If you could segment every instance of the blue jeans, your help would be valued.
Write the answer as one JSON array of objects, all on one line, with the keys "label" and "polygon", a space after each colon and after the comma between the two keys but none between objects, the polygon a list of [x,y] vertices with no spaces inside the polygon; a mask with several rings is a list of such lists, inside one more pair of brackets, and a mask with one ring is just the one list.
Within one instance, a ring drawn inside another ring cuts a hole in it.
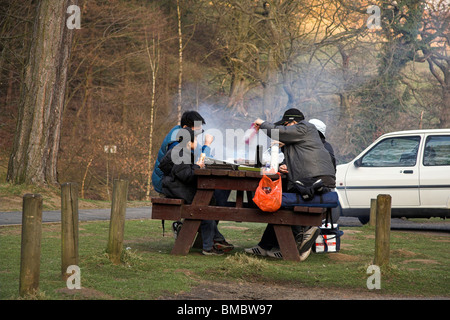
[{"label": "blue jeans", "polygon": [[[200,228],[202,236],[203,250],[211,250],[214,244],[214,241],[224,241],[225,239],[223,235],[219,231],[217,226],[219,221],[211,220],[203,220],[201,223]],[[214,195],[216,203],[216,206],[227,206],[227,200],[229,196],[230,192],[229,190],[215,190]]]},{"label": "blue jeans", "polygon": [[216,221],[212,220],[203,220],[201,223],[200,228],[202,237],[203,249],[204,250],[211,250],[214,244],[214,240],[219,241],[221,241],[225,240],[222,234],[218,230]]}]

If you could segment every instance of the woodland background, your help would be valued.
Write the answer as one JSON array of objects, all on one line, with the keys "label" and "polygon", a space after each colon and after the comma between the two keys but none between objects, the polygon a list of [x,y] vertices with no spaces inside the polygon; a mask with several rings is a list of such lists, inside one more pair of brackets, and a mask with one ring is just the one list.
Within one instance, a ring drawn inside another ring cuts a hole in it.
[{"label": "woodland background", "polygon": [[[288,107],[296,107],[303,111],[307,119],[318,118],[327,124],[327,138],[334,147],[339,164],[351,159],[381,134],[391,131],[424,128],[450,128],[450,12],[448,0],[353,1],[349,0],[194,0],[79,0],[78,5],[81,9],[81,30],[73,30],[59,146],[57,164],[58,182],[79,182],[82,198],[106,199],[110,196],[113,178],[129,179],[129,198],[141,200],[153,193],[149,180],[156,154],[163,139],[185,110],[198,110],[206,120],[206,128],[236,128],[248,129],[252,121],[258,117],[272,121],[278,120]],[[39,1],[29,0],[0,0],[0,166],[7,168],[11,156],[24,90],[23,84],[31,45],[38,40],[33,35]],[[372,4],[381,8],[381,28],[369,29],[366,23],[370,15],[366,10]],[[116,146],[115,153],[105,152],[105,146]]]}]

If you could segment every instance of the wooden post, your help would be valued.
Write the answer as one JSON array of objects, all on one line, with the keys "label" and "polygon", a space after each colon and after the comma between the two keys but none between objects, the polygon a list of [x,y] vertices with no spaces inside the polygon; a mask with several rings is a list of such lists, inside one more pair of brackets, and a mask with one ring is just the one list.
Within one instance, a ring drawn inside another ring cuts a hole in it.
[{"label": "wooden post", "polygon": [[369,226],[371,226],[375,227],[376,225],[376,215],[377,199],[371,199],[370,210],[370,215]]},{"label": "wooden post", "polygon": [[35,294],[39,289],[40,266],[41,244],[41,239],[42,229],[41,225],[42,221],[42,211],[43,199],[41,195],[37,194],[24,194],[23,199],[22,226],[21,247],[20,277],[19,278],[19,292],[20,296],[24,296],[28,294]]},{"label": "wooden post", "polygon": [[375,252],[374,265],[381,266],[389,264],[390,252],[390,237],[391,215],[391,195],[377,195],[376,221],[375,242]]},{"label": "wooden post", "polygon": [[78,266],[79,260],[78,248],[79,244],[78,236],[79,232],[78,225],[78,185],[75,183],[65,183],[61,185],[61,270],[63,279],[66,280],[71,275],[67,273],[67,268],[72,265]]},{"label": "wooden post", "polygon": [[124,229],[127,199],[128,187],[128,180],[114,180],[111,214],[109,234],[109,239],[107,249],[110,259],[114,264],[119,264],[121,261],[121,255],[123,248]]}]

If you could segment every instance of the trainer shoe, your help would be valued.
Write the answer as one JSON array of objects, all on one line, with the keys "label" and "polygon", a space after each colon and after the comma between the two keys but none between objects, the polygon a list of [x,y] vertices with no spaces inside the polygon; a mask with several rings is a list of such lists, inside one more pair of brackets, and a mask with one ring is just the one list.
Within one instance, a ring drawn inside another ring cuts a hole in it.
[{"label": "trainer shoe", "polygon": [[218,250],[222,251],[226,253],[234,249],[234,246],[226,241],[227,240],[224,240],[220,241],[214,241],[214,248]]},{"label": "trainer shoe", "polygon": [[176,240],[181,229],[183,223],[180,221],[176,221],[172,223],[172,229],[174,236],[174,237]]},{"label": "trainer shoe", "polygon": [[312,247],[320,233],[320,231],[318,227],[312,227],[306,231],[303,235],[303,238],[301,243],[298,247],[299,253],[301,255],[307,251]]},{"label": "trainer shoe", "polygon": [[245,247],[244,252],[255,255],[263,256],[267,256],[267,251],[259,246],[258,244],[257,246],[250,248],[246,248]]},{"label": "trainer shoe", "polygon": [[218,250],[213,247],[213,248],[209,250],[204,250],[203,248],[202,253],[204,255],[209,255],[207,256],[218,255],[223,255],[224,253],[223,251],[219,250]]},{"label": "trainer shoe", "polygon": [[267,251],[267,254],[269,257],[281,259],[283,258],[282,254],[279,248],[272,248],[271,250]]},{"label": "trainer shoe", "polygon": [[312,248],[310,248],[310,249],[306,251],[300,255],[300,262],[302,262],[306,260],[309,256],[311,252]]}]

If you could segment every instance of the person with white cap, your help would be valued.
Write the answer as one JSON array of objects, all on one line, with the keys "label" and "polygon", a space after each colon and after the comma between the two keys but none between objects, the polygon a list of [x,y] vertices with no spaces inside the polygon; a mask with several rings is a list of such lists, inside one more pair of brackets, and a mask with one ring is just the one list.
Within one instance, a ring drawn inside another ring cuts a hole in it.
[{"label": "person with white cap", "polygon": [[321,120],[317,119],[310,119],[309,122],[310,123],[315,125],[319,133],[319,135],[325,148],[330,154],[335,169],[336,171],[336,161],[333,148],[329,142],[326,139],[325,132],[326,134],[326,125]]}]

